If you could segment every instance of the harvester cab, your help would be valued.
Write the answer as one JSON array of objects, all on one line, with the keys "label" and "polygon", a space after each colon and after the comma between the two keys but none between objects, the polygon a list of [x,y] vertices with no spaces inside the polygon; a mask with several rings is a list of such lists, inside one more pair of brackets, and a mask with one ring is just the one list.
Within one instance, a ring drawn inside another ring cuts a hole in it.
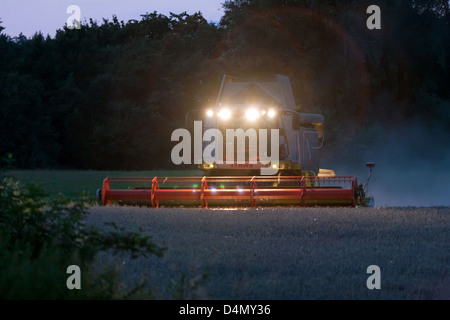
[{"label": "harvester cab", "polygon": [[202,172],[202,176],[188,177],[166,177],[104,178],[103,187],[96,192],[102,204],[107,205],[114,202],[143,204],[158,208],[160,204],[169,205],[192,205],[206,208],[217,205],[221,207],[249,206],[253,207],[266,205],[271,206],[285,205],[302,206],[348,206],[357,207],[374,205],[373,197],[367,197],[368,185],[374,163],[367,163],[371,173],[364,184],[358,184],[356,176],[337,176],[333,170],[319,168],[319,152],[324,140],[324,118],[321,114],[301,113],[297,110],[289,78],[282,75],[276,75],[276,80],[267,82],[252,81],[242,82],[231,76],[224,75],[215,104],[204,110],[192,110],[185,115],[186,128],[194,140],[194,162]]},{"label": "harvester cab", "polygon": [[[193,110],[186,115],[186,128],[193,129],[195,120],[202,122],[203,133],[214,129],[220,131],[220,139],[216,138],[213,146],[207,141],[203,141],[203,150],[209,145],[216,153],[223,146],[222,156],[210,155],[216,161],[203,161],[199,167],[208,176],[233,175],[258,175],[262,167],[272,166],[279,175],[312,176],[332,177],[336,175],[333,170],[319,169],[319,150],[322,146],[324,137],[323,132],[324,117],[320,114],[302,113],[297,112],[289,78],[282,75],[276,75],[276,81],[268,82],[237,82],[235,77],[224,75],[221,84],[215,105],[205,110]],[[259,161],[270,153],[272,159],[278,159],[269,164]],[[259,148],[267,146],[264,151]],[[225,136],[226,143],[222,144]]]}]

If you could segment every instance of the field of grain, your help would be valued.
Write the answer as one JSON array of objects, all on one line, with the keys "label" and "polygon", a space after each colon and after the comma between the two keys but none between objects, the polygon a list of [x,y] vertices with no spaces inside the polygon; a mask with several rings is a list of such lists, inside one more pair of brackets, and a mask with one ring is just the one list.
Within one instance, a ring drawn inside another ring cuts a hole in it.
[{"label": "field of grain", "polygon": [[[153,257],[130,260],[127,256],[113,261],[122,268],[125,281],[130,284],[142,277],[146,277],[150,285],[157,289],[157,299],[286,299],[290,300],[315,299],[450,299],[450,207],[354,208],[277,208],[226,210],[208,210],[177,208],[101,207],[93,206],[86,223],[101,226],[106,222],[113,221],[127,230],[142,230],[153,237],[154,243],[168,248],[163,258]],[[366,269],[371,265],[378,265],[381,273],[381,289],[368,290],[366,282],[369,276]],[[102,254],[99,263],[106,264],[111,258]]]},{"label": "field of grain", "polygon": [[[105,254],[99,255],[99,266],[113,264],[121,267],[125,283],[131,286],[138,280],[144,277],[160,299],[367,299],[450,299],[450,207],[390,207],[388,197],[376,189],[380,184],[374,183],[375,204],[385,207],[365,208],[270,208],[227,210],[172,208],[153,209],[142,207],[113,206],[109,207],[92,206],[86,223],[103,227],[105,222],[114,222],[119,226],[134,232],[140,228],[147,234],[152,236],[155,243],[168,249],[162,259],[154,256],[132,260],[126,257],[112,258]],[[6,172],[25,183],[32,182],[39,183],[51,196],[61,193],[74,198],[85,192],[92,198],[106,176],[179,176],[198,175],[197,171],[155,171],[121,172],[61,170],[15,170]],[[369,276],[366,269],[371,265],[379,266],[381,274],[381,289],[368,290],[366,283]],[[432,199],[427,195],[416,197],[417,192],[400,196],[392,190],[387,190],[399,201],[410,203]],[[448,203],[447,198],[441,195],[439,203]],[[407,190],[403,187],[395,190]]]}]

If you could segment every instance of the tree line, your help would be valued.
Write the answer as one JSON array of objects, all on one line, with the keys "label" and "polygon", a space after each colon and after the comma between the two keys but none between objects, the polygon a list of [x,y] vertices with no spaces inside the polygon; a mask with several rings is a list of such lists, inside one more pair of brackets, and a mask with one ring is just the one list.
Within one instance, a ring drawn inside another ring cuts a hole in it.
[{"label": "tree line", "polygon": [[[169,158],[174,143],[169,139],[173,130],[184,126],[184,116],[189,110],[206,107],[214,103],[223,73],[246,79],[268,79],[277,74],[290,76],[298,111],[322,113],[326,119],[323,158],[330,161],[352,161],[356,155],[372,154],[401,128],[413,128],[420,134],[407,140],[411,149],[420,158],[425,147],[429,156],[440,156],[443,148],[432,148],[434,141],[444,142],[450,135],[450,92],[447,80],[450,73],[450,17],[449,2],[440,0],[379,1],[293,0],[228,0],[223,3],[224,14],[218,23],[208,22],[200,12],[164,15],[156,12],[142,14],[139,20],[122,21],[116,16],[99,22],[92,20],[81,22],[81,29],[60,28],[53,37],[37,32],[31,37],[10,37],[4,33],[5,26],[0,26],[0,156],[13,155],[15,167],[24,168],[50,168],[143,170],[175,167]],[[381,30],[368,30],[366,8],[373,3],[381,8]]]}]

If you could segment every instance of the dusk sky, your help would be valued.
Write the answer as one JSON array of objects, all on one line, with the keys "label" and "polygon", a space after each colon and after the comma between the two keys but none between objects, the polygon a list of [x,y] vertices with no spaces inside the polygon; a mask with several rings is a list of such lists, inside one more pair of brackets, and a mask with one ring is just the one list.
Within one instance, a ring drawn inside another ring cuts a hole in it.
[{"label": "dusk sky", "polygon": [[185,11],[190,14],[200,11],[208,22],[214,21],[218,22],[223,13],[222,4],[225,0],[119,0],[0,0],[0,17],[1,25],[6,29],[2,32],[13,37],[18,36],[21,32],[28,37],[32,36],[35,32],[40,31],[45,35],[54,36],[57,29],[61,29],[66,23],[71,14],[66,12],[69,5],[76,5],[80,8],[82,21],[92,18],[102,23],[102,18],[106,18],[111,19],[113,15],[117,16],[119,20],[127,21],[131,19],[135,19],[139,20],[141,14],[150,13],[154,11],[166,15],[171,12],[179,14]]}]

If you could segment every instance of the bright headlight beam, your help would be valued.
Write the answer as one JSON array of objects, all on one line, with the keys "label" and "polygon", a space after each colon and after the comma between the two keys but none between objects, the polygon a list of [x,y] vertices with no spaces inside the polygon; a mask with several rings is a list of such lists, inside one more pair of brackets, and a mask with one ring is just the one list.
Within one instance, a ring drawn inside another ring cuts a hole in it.
[{"label": "bright headlight beam", "polygon": [[208,117],[212,117],[214,115],[214,111],[212,109],[208,109],[206,112],[206,114]]},{"label": "bright headlight beam", "polygon": [[218,114],[219,118],[224,119],[222,120],[226,120],[230,118],[231,116],[231,111],[228,109],[222,109]]},{"label": "bright headlight beam", "polygon": [[251,121],[253,121],[259,118],[260,114],[258,110],[254,108],[250,108],[252,109],[248,109],[246,113],[246,118]]},{"label": "bright headlight beam", "polygon": [[268,112],[268,116],[271,118],[272,118],[276,115],[276,111],[272,109],[271,108]]}]

